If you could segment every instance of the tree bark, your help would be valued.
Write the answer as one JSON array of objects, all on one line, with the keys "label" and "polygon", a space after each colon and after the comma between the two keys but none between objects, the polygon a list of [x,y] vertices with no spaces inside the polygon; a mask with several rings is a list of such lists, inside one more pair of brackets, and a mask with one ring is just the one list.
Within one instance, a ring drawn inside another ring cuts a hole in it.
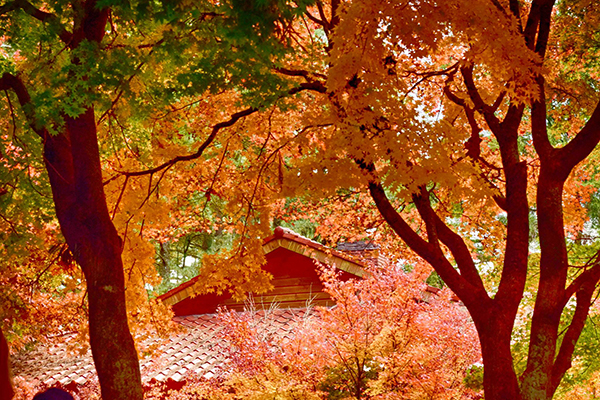
[{"label": "tree bark", "polygon": [[14,394],[12,383],[10,365],[10,359],[9,348],[6,340],[1,329],[0,330],[0,400],[9,400],[13,398]]},{"label": "tree bark", "polygon": [[94,361],[98,375],[103,399],[110,400],[143,399],[141,379],[137,354],[127,321],[123,267],[121,256],[122,242],[110,218],[103,189],[101,168],[97,138],[94,110],[90,106],[85,113],[75,118],[65,118],[66,130],[57,136],[47,136],[44,145],[44,158],[50,179],[55,206],[62,232],[76,260],[81,267],[86,278],[88,293],[90,341]]},{"label": "tree bark", "polygon": [[474,318],[475,323],[479,336],[482,352],[482,357],[484,361],[484,391],[486,400],[520,400],[521,398],[518,379],[514,367],[513,359],[511,351],[511,343],[512,321],[507,321],[507,316],[503,315],[501,309],[489,310],[487,321]]}]

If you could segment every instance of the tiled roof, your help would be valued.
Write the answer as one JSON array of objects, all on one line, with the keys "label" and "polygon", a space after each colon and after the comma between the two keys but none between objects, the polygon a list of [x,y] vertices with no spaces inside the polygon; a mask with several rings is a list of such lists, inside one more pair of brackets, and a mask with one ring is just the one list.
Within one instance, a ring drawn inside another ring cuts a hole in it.
[{"label": "tiled roof", "polygon": [[[183,333],[164,340],[152,357],[140,360],[142,379],[145,385],[154,380],[164,382],[170,379],[177,382],[181,381],[191,374],[208,379],[218,376],[226,370],[227,362],[226,356],[231,346],[222,335],[223,323],[220,314],[206,314],[181,317],[175,317],[175,321],[187,328]],[[63,387],[75,383],[80,385],[97,382],[97,378],[90,351],[83,355],[75,355],[67,351],[66,343],[48,348],[42,348],[17,355],[12,358],[13,373],[31,382],[36,381],[41,384],[50,385],[60,383]],[[306,309],[275,309],[246,312],[252,314],[252,320],[260,325],[261,330],[277,338],[282,339],[290,336],[297,325],[297,321],[306,315]]]},{"label": "tiled roof", "polygon": [[359,251],[375,250],[380,248],[380,246],[372,242],[368,241],[357,241],[355,242],[342,242],[337,244],[336,250],[341,251],[348,251],[352,252]]}]

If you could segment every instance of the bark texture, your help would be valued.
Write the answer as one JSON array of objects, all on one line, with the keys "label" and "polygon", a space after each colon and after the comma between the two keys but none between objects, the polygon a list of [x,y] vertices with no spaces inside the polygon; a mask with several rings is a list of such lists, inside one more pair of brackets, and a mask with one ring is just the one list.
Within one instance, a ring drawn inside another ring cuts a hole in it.
[{"label": "bark texture", "polygon": [[63,234],[86,278],[88,294],[90,341],[94,361],[98,375],[103,399],[142,399],[141,378],[137,354],[127,321],[123,268],[121,256],[122,242],[110,218],[103,190],[100,161],[93,107],[78,117],[66,119],[66,131],[57,136],[47,136],[44,146],[44,156],[50,179],[57,214]]}]

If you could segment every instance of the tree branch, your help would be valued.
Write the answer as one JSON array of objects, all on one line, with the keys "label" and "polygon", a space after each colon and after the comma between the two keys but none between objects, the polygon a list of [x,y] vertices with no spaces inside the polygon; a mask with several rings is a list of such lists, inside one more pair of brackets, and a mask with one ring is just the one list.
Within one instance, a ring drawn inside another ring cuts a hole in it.
[{"label": "tree branch", "polygon": [[521,15],[519,1],[517,0],[510,0],[509,3],[509,8],[513,16],[517,21],[519,32],[522,33],[523,29],[521,19]]},{"label": "tree branch", "polygon": [[479,291],[455,270],[439,248],[421,238],[408,224],[396,210],[389,200],[381,184],[373,179],[368,185],[369,191],[379,211],[389,225],[404,242],[416,253],[431,265],[450,288],[468,306],[480,308],[485,307],[485,299],[489,299],[488,297],[482,298]]},{"label": "tree branch", "polygon": [[120,175],[123,175],[129,177],[153,174],[167,168],[169,168],[175,164],[182,161],[189,161],[201,157],[204,151],[214,140],[221,129],[234,125],[239,119],[250,115],[258,111],[258,108],[251,107],[234,114],[227,120],[214,125],[213,126],[210,134],[199,147],[197,151],[191,154],[176,157],[167,161],[162,164],[150,169],[135,171],[118,171],[119,175],[111,178],[103,184],[105,185]]},{"label": "tree branch", "polygon": [[561,309],[565,307],[570,298],[574,295],[587,283],[593,281],[597,281],[600,277],[600,262],[596,261],[596,263],[590,268],[581,273],[578,277],[574,279],[564,291],[564,297],[561,303]]},{"label": "tree branch", "polygon": [[326,20],[323,20],[318,18],[314,16],[307,10],[305,13],[308,18],[315,23],[323,27],[323,30],[327,33],[329,32],[328,23]]},{"label": "tree branch", "polygon": [[28,122],[33,131],[44,140],[49,135],[46,129],[39,125],[36,116],[35,111],[31,103],[31,98],[27,89],[21,79],[17,76],[5,72],[0,79],[0,90],[5,90],[3,91],[11,90],[15,93]]},{"label": "tree branch", "polygon": [[413,201],[416,206],[419,213],[425,224],[429,244],[435,248],[435,251],[441,251],[437,229],[437,225],[434,217],[435,213],[431,207],[429,197],[429,193],[423,185],[419,189],[419,193],[413,195]]},{"label": "tree branch", "polygon": [[323,83],[318,81],[313,81],[315,82],[310,82],[302,83],[297,87],[290,89],[288,92],[289,95],[293,95],[302,91],[307,90],[315,91],[323,94],[327,93],[327,89]]},{"label": "tree branch", "polygon": [[550,29],[551,22],[552,10],[554,6],[555,0],[544,0],[541,5],[539,9],[539,25],[536,43],[535,48],[535,52],[543,59],[546,52]]},{"label": "tree branch", "polygon": [[[104,182],[105,185],[122,175],[130,177],[133,176],[139,176],[153,174],[162,170],[170,167],[179,162],[193,160],[201,157],[204,151],[214,140],[221,129],[232,126],[240,119],[259,111],[257,108],[251,107],[231,115],[230,119],[219,123],[213,126],[210,134],[194,153],[175,157],[153,168],[137,171],[116,171],[119,173]],[[288,90],[288,95],[292,95],[305,90],[312,90],[321,93],[326,93],[326,87],[320,82],[308,82],[300,84],[298,87]],[[3,88],[0,85],[0,90]]]},{"label": "tree branch", "polygon": [[62,42],[68,44],[72,38],[72,33],[67,30],[61,23],[56,15],[42,11],[34,6],[26,0],[15,0],[0,7],[0,15],[2,15],[15,10],[20,9],[34,18],[44,23],[58,27],[58,35]]},{"label": "tree branch", "polygon": [[309,82],[316,82],[312,79],[311,75],[315,76],[322,79],[326,79],[327,77],[326,75],[318,73],[311,72],[304,70],[286,69],[288,68],[279,67],[281,68],[275,68],[275,71],[284,75],[291,76],[299,76],[303,77]]},{"label": "tree branch", "polygon": [[[447,81],[443,89],[446,96],[449,100],[462,107],[464,111],[471,129],[471,134],[465,145],[467,152],[467,156],[491,169],[496,168],[482,157],[480,148],[481,140],[479,136],[481,129],[478,124],[475,117],[475,111],[473,108],[469,107],[465,100],[460,98],[450,90],[449,81]],[[497,187],[490,182],[484,174],[480,173],[481,178],[486,182],[492,190],[497,193],[491,196],[495,202],[502,210],[507,211],[506,204],[506,199]],[[498,103],[504,96],[504,91],[498,98],[493,108],[497,109],[496,103]]]},{"label": "tree branch", "polygon": [[490,128],[496,135],[499,130],[500,123],[498,119],[494,114],[495,110],[484,102],[475,84],[473,76],[473,66],[466,67],[461,67],[460,70],[469,96],[475,107],[475,110],[481,112]]},{"label": "tree branch", "polygon": [[[415,201],[421,215],[421,209],[433,219],[438,238],[446,245],[451,252],[456,262],[461,274],[469,283],[482,292],[481,294],[486,293],[482,280],[477,270],[470,252],[461,236],[448,227],[437,214],[433,209],[429,200],[428,193],[425,192],[416,198]],[[416,203],[422,203],[420,206]]]},{"label": "tree branch", "polygon": [[536,35],[540,17],[540,2],[545,0],[533,0],[531,5],[524,32],[524,36],[527,47],[534,51],[535,41],[535,37]]},{"label": "tree branch", "polygon": [[563,171],[568,175],[574,167],[591,153],[600,141],[600,103],[598,103],[595,108],[592,115],[588,121],[578,134],[565,146],[557,151]]},{"label": "tree branch", "polygon": [[565,373],[571,366],[574,349],[584,327],[592,301],[592,297],[600,277],[600,265],[596,264],[594,267],[586,271],[575,280],[576,281],[582,278],[577,284],[572,283],[568,289],[572,287],[576,289],[577,303],[574,315],[568,328],[563,338],[559,351],[552,368],[552,374],[547,393],[550,399],[559,385],[561,380]]}]

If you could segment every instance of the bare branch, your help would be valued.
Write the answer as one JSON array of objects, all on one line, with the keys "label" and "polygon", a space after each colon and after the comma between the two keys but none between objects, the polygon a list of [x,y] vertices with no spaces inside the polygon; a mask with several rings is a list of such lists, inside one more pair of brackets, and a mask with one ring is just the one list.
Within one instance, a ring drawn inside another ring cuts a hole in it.
[{"label": "bare branch", "polygon": [[557,151],[564,171],[568,175],[574,167],[591,153],[600,141],[600,103],[598,103],[592,115],[588,121],[578,134],[565,146]]},{"label": "bare branch", "polygon": [[299,76],[304,77],[307,81],[312,82],[314,82],[314,79],[312,79],[311,75],[323,79],[324,79],[328,78],[324,75],[319,73],[310,72],[305,70],[296,70],[284,68],[280,67],[282,68],[275,68],[275,71],[288,76]]},{"label": "bare branch", "polygon": [[288,94],[291,95],[298,93],[305,90],[309,90],[314,91],[325,94],[327,91],[326,87],[323,83],[318,81],[313,81],[315,82],[309,82],[300,84],[299,87],[293,88],[289,90]]},{"label": "bare branch", "polygon": [[579,291],[582,287],[590,282],[597,281],[600,276],[600,263],[597,259],[595,264],[591,267],[583,272],[576,278],[571,283],[565,290],[563,299],[561,303],[563,309],[571,297]]},{"label": "bare branch", "polygon": [[479,93],[478,89],[476,87],[473,76],[473,65],[466,67],[461,67],[461,73],[470,98],[474,105],[476,110],[483,112],[485,115],[489,107],[484,101]]},{"label": "bare branch", "polygon": [[153,174],[167,168],[169,168],[179,162],[193,160],[201,157],[204,151],[214,140],[221,129],[234,125],[238,120],[259,111],[255,108],[251,107],[234,114],[227,120],[213,126],[210,134],[200,146],[196,152],[191,154],[176,157],[156,167],[150,169],[138,171],[119,171],[119,174],[124,175],[129,177],[134,176],[139,176]]},{"label": "bare branch", "polygon": [[456,271],[452,265],[446,258],[439,248],[426,241],[414,231],[396,210],[389,200],[381,184],[374,179],[368,184],[369,191],[378,209],[386,221],[398,235],[408,246],[412,250],[429,263],[438,273],[444,281],[470,309],[472,312],[476,310],[483,312],[488,305],[489,296],[482,297],[481,292]]},{"label": "bare branch", "polygon": [[305,12],[305,13],[308,18],[315,23],[324,27],[322,28],[327,32],[329,32],[328,27],[328,23],[326,20],[322,20],[314,16],[308,11]]},{"label": "bare branch", "polygon": [[124,193],[126,189],[129,178],[130,177],[126,176],[121,190],[118,198],[114,206],[113,211],[111,216],[111,220],[114,220],[118,207],[122,199]]},{"label": "bare branch", "polygon": [[462,276],[472,285],[482,292],[480,294],[486,293],[482,280],[477,270],[470,252],[461,236],[456,233],[451,229],[447,225],[437,214],[431,206],[428,193],[422,189],[421,195],[416,199],[415,204],[419,203],[422,204],[417,206],[421,215],[421,209],[433,220],[438,237],[448,248],[451,252],[456,262]]}]

